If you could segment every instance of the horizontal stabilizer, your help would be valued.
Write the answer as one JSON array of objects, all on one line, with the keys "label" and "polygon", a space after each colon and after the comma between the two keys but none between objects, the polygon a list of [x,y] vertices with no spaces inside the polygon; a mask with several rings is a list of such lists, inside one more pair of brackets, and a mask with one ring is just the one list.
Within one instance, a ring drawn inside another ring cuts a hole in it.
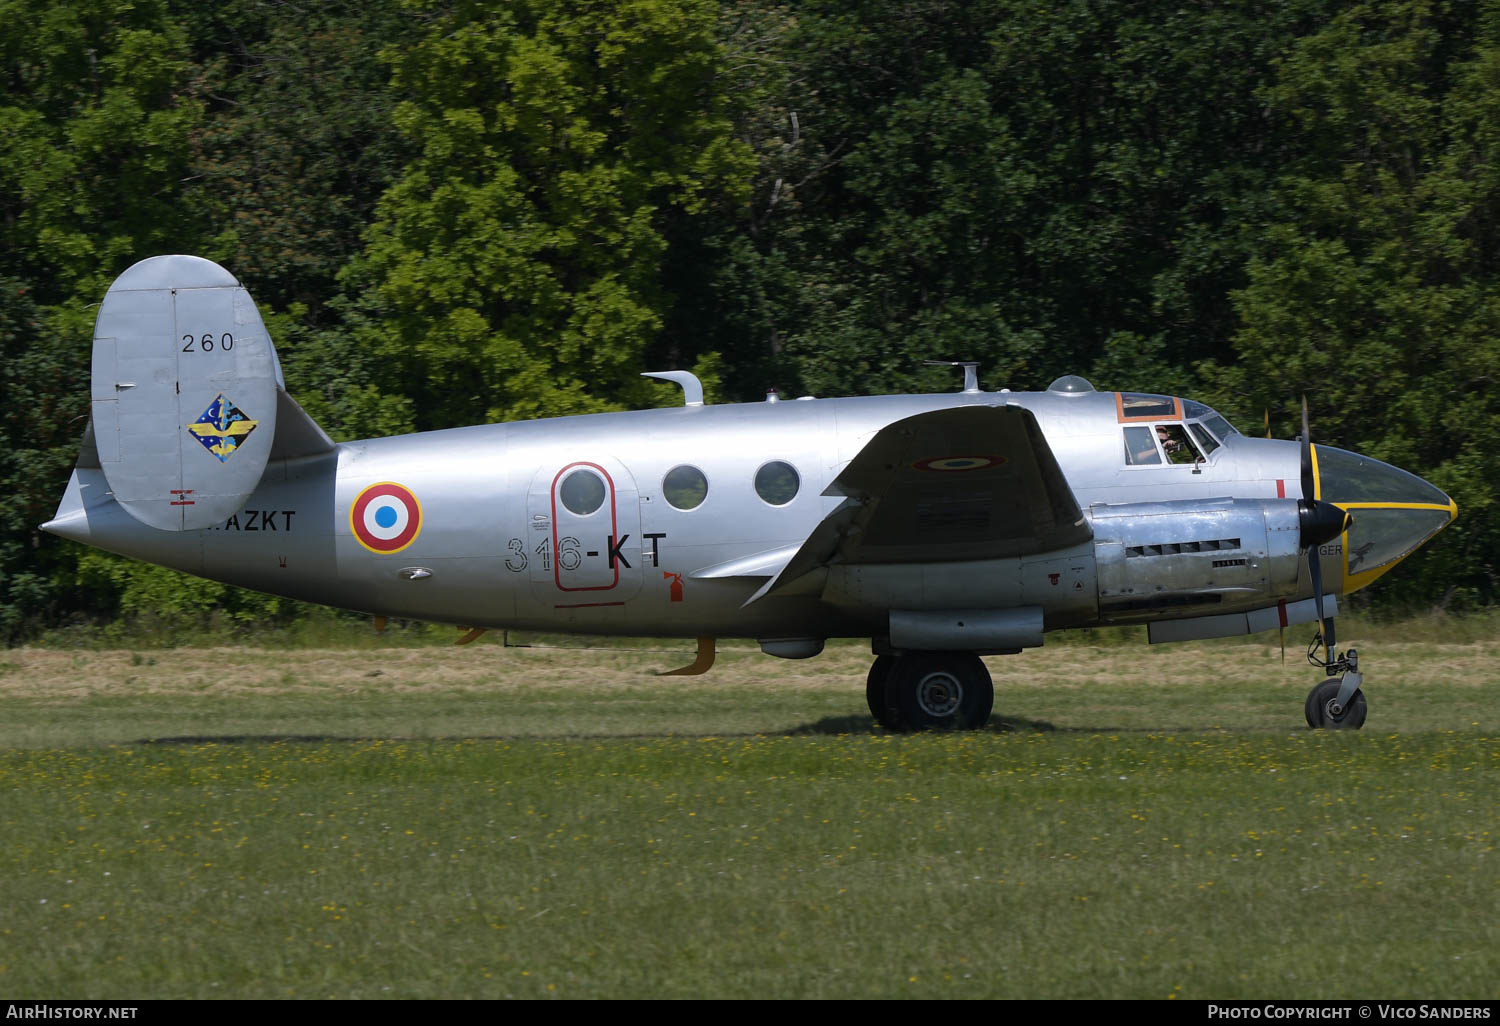
[{"label": "horizontal stabilizer", "polygon": [[250,295],[229,273],[208,259],[173,254],[140,261],[118,277],[98,310],[93,347],[91,406],[94,440],[99,462],[115,500],[138,521],[163,530],[196,530],[222,520],[238,509],[259,483],[277,434],[279,371],[271,341]]},{"label": "horizontal stabilizer", "polygon": [[332,452],[336,448],[336,444],[302,407],[283,389],[278,389],[277,396],[276,431],[270,453],[270,460],[289,460]]}]

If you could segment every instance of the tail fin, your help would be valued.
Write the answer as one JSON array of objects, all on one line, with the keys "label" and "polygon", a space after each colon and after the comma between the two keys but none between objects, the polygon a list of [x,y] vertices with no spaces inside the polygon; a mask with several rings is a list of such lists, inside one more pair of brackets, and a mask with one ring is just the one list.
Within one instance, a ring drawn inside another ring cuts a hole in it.
[{"label": "tail fin", "polygon": [[[272,343],[251,297],[227,271],[210,261],[190,255],[151,257],[132,266],[116,279],[102,302],[95,327],[91,384],[93,435],[101,468],[116,501],[138,521],[159,529],[181,531],[205,528],[235,512],[258,485],[277,436],[278,411],[289,403]],[[298,407],[302,420],[291,433],[311,436],[317,447],[333,445]]]}]

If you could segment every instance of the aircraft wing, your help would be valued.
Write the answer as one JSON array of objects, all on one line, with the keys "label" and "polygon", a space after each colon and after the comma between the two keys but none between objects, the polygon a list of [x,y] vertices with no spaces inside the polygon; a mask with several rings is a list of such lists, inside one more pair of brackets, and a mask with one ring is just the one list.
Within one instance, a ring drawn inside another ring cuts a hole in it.
[{"label": "aircraft wing", "polygon": [[816,568],[837,563],[860,564],[965,561],[1016,557],[1068,547],[1091,539],[1091,530],[1033,414],[1019,405],[961,407],[920,414],[889,424],[875,434],[823,493],[845,496],[847,500],[825,518],[775,576],[750,601],[780,591]]}]

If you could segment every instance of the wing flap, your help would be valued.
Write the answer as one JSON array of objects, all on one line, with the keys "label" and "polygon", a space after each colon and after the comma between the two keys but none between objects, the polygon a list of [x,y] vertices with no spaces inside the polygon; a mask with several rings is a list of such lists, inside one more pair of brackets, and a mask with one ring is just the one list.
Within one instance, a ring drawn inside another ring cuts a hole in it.
[{"label": "wing flap", "polygon": [[705,567],[692,572],[688,576],[693,579],[719,579],[737,577],[774,577],[798,551],[798,546],[792,545],[763,551]]}]

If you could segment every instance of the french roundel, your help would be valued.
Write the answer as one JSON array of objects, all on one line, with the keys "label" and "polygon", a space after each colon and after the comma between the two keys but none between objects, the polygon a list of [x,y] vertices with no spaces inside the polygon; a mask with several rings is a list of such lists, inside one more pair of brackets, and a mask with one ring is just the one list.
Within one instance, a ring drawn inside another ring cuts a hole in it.
[{"label": "french roundel", "polygon": [[413,543],[420,532],[422,518],[421,507],[415,495],[404,486],[390,482],[382,482],[367,487],[358,494],[350,508],[350,521],[353,534],[362,546],[375,553],[387,554],[402,551]]},{"label": "french roundel", "polygon": [[914,464],[915,469],[942,472],[958,472],[980,470],[1006,463],[1005,457],[997,455],[975,455],[973,456],[959,456],[925,459]]}]

